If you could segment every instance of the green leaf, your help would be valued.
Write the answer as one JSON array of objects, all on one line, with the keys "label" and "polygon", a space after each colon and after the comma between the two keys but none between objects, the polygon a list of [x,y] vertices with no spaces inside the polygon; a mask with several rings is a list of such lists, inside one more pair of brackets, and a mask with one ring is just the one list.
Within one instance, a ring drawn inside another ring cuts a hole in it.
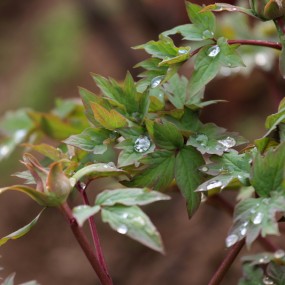
[{"label": "green leaf", "polygon": [[285,213],[284,205],[285,201],[285,197],[282,196],[277,193],[273,193],[272,197],[268,198],[250,198],[242,201],[236,206],[234,214],[234,223],[232,227],[226,240],[227,247],[229,247],[245,237],[247,246],[250,247],[253,242],[258,236],[260,233],[264,237],[267,235],[278,235],[279,233],[278,224],[276,220],[276,213],[278,212]]},{"label": "green leaf", "polygon": [[53,146],[44,143],[42,144],[35,145],[31,144],[24,144],[22,145],[39,153],[52,160],[53,161],[57,161],[63,159],[67,159],[67,155],[63,153],[61,149],[53,147]]},{"label": "green leaf", "polygon": [[50,114],[35,112],[29,112],[29,115],[32,119],[45,134],[53,139],[59,140],[63,140],[72,135],[75,134],[79,133],[81,130],[70,123],[62,120],[62,119],[57,116]]},{"label": "green leaf", "polygon": [[6,243],[6,242],[10,240],[14,240],[19,238],[23,236],[29,232],[37,222],[40,216],[44,210],[44,208],[30,223],[16,231],[0,239],[0,246],[1,246]]},{"label": "green leaf", "polygon": [[119,233],[124,234],[150,248],[159,252],[164,253],[164,249],[160,235],[155,227],[150,220],[147,215],[144,214],[139,207],[135,206],[127,207],[129,206],[113,206],[111,207],[104,207],[102,210],[102,220],[108,223],[113,229]]},{"label": "green leaf", "polygon": [[90,104],[93,111],[94,116],[97,122],[103,127],[109,130],[115,130],[119,128],[125,127],[127,125],[127,121],[126,118],[114,109],[113,109],[109,111],[100,105],[94,102]]},{"label": "green leaf", "polygon": [[87,129],[86,129],[81,133],[77,135],[73,135],[66,139],[64,142],[65,143],[86,151],[95,153],[96,154],[102,154],[107,150],[107,146],[104,142],[110,138],[111,132],[105,129],[99,128],[89,128]]},{"label": "green leaf", "polygon": [[207,153],[210,154],[214,154],[221,155],[225,152],[227,152],[232,148],[239,145],[243,144],[247,141],[236,133],[226,132],[226,129],[219,127],[212,123],[207,123],[199,126],[195,134],[191,135],[187,141],[187,145],[191,145],[195,147],[203,154]]},{"label": "green leaf", "polygon": [[136,187],[149,187],[158,190],[166,188],[171,183],[174,178],[175,154],[169,151],[156,151],[149,154],[140,161],[146,165],[146,166],[139,174],[135,175],[131,181],[124,182],[124,184],[131,187],[135,186]]},{"label": "green leaf", "polygon": [[7,277],[5,279],[1,285],[14,285],[14,281],[16,273],[13,273],[11,274]]},{"label": "green leaf", "polygon": [[105,163],[95,163],[97,164],[92,164],[84,167],[79,170],[70,178],[70,182],[73,187],[76,183],[82,179],[82,178],[87,177],[90,179],[94,179],[98,177],[104,177],[122,175],[126,172],[122,170],[117,168],[110,163],[109,164]]},{"label": "green leaf", "polygon": [[268,266],[267,267],[267,275],[269,276],[268,279],[273,281],[275,283],[273,284],[281,285],[285,284],[285,266],[284,261],[283,259],[283,264],[281,264],[270,262]]},{"label": "green leaf", "polygon": [[187,203],[187,208],[189,217],[191,217],[198,208],[200,203],[201,197],[200,193],[193,192],[202,181],[203,178],[201,172],[197,169],[204,164],[204,159],[198,151],[192,147],[188,146],[180,150],[176,157],[175,164],[175,179],[178,187],[185,198]]},{"label": "green leaf", "polygon": [[85,221],[100,211],[100,207],[96,205],[91,207],[92,206],[85,205],[81,205],[73,208],[73,215],[77,222],[80,227],[82,227]]},{"label": "green leaf", "polygon": [[143,189],[139,188],[125,188],[121,189],[111,190],[106,190],[97,195],[96,204],[102,206],[112,206],[116,204],[121,204],[126,206],[141,205],[146,205],[158,201],[164,200],[168,200],[171,198],[166,195],[156,191],[152,191],[146,188]]},{"label": "green leaf", "polygon": [[17,172],[11,176],[15,176],[17,177],[25,180],[25,184],[36,184],[36,182],[34,178],[30,172],[31,171],[26,170],[26,171]]},{"label": "green leaf", "polygon": [[258,267],[251,266],[250,264],[245,264],[243,267],[243,276],[239,281],[238,285],[257,285],[264,284],[263,279],[264,274],[262,269]]},{"label": "green leaf", "polygon": [[162,124],[154,122],[154,132],[153,136],[155,144],[159,147],[163,149],[172,150],[181,148],[184,144],[184,140],[182,135],[177,127],[173,124],[169,122],[166,121],[162,123]]},{"label": "green leaf", "polygon": [[244,66],[244,64],[242,60],[236,51],[237,46],[232,45],[228,45],[226,38],[219,38],[216,45],[203,47],[199,52],[195,60],[194,72],[191,77],[189,84],[189,88],[190,96],[194,96],[194,95],[202,90],[206,84],[208,84],[217,74],[221,66],[231,67]]},{"label": "green leaf", "polygon": [[121,150],[118,157],[118,167],[123,167],[134,164],[137,166],[140,164],[139,160],[145,156],[145,155],[154,151],[155,145],[150,142],[151,143],[149,148],[145,151],[139,152],[135,150],[136,141],[141,138],[142,138],[143,140],[144,136],[140,136],[133,139],[127,139],[116,145],[116,148],[121,149]]},{"label": "green leaf", "polygon": [[240,154],[234,151],[230,151],[232,152],[226,153],[222,156],[212,156],[211,159],[212,163],[200,167],[200,170],[204,173],[215,176],[215,177],[205,182],[198,187],[196,191],[208,191],[217,188],[223,189],[236,181],[238,181],[245,185],[249,184],[248,180],[250,175],[250,163],[252,159],[252,155],[250,152],[246,153]]},{"label": "green leaf", "polygon": [[276,149],[270,149],[263,157],[261,154],[257,154],[253,162],[252,176],[251,181],[252,185],[255,189],[259,196],[265,197],[269,196],[271,192],[275,191],[284,192],[284,183],[283,185],[284,177],[285,155],[285,143],[281,143]]}]

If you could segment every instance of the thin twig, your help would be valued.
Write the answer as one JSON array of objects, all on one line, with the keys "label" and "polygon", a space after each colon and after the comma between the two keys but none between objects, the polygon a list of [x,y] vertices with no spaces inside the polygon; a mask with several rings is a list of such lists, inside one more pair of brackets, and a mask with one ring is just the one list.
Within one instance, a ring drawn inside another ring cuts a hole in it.
[{"label": "thin twig", "polygon": [[[98,257],[98,259],[101,265],[108,275],[108,271],[107,267],[102,250],[99,237],[98,234],[96,224],[94,218],[94,216],[91,216],[88,220],[93,242],[95,247],[96,253]],[[88,184],[86,184],[86,187],[82,188],[79,183],[77,186],[77,187],[81,195],[81,196],[85,206],[86,205],[90,206],[90,203],[87,195],[86,190]]]},{"label": "thin twig", "polygon": [[227,254],[223,260],[219,267],[213,276],[208,284],[209,285],[219,285],[222,280],[231,266],[237,256],[241,250],[245,243],[245,241],[246,240],[242,239],[234,245],[229,249]]},{"label": "thin twig", "polygon": [[112,285],[113,283],[111,278],[102,267],[97,258],[92,247],[88,241],[84,233],[80,227],[78,225],[74,217],[70,208],[67,203],[63,203],[59,208],[68,221],[72,231],[76,239],[77,240],[86,256],[101,282],[102,285]]}]

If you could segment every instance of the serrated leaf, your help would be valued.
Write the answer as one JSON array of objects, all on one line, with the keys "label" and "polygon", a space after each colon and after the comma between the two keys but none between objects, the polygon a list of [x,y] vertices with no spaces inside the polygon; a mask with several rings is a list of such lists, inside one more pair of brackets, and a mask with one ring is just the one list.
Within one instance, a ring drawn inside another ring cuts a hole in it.
[{"label": "serrated leaf", "polygon": [[208,123],[203,125],[200,125],[195,134],[191,135],[187,141],[187,145],[191,145],[195,147],[203,154],[207,153],[210,154],[214,154],[221,155],[225,152],[227,152],[232,148],[239,145],[243,144],[247,141],[236,133],[228,132],[227,133],[226,129],[219,127],[212,123]]},{"label": "serrated leaf", "polygon": [[171,198],[169,196],[156,191],[152,191],[146,188],[122,188],[124,189],[106,190],[97,195],[95,204],[102,206],[112,206],[116,204],[119,204],[127,206],[140,205],[146,205],[157,201],[168,200]]},{"label": "serrated leaf", "polygon": [[285,266],[283,262],[283,264],[273,263],[275,262],[270,262],[267,267],[266,271],[268,276],[268,279],[273,281],[274,283],[278,285],[282,285],[285,284]]},{"label": "serrated leaf", "polygon": [[246,186],[249,182],[248,182],[250,174],[250,163],[252,159],[252,154],[248,153],[238,154],[237,152],[231,151],[231,152],[222,154],[224,156],[212,156],[211,159],[212,163],[200,167],[200,170],[204,173],[215,176],[214,178],[208,180],[199,186],[196,191],[208,191],[217,188],[223,189],[236,181],[238,181]]},{"label": "serrated leaf", "polygon": [[77,171],[70,179],[71,184],[74,186],[81,179],[85,177],[89,178],[90,179],[94,179],[98,177],[104,177],[121,175],[125,174],[125,171],[117,168],[110,163],[95,163],[97,164],[92,164],[84,167]]},{"label": "serrated leaf", "polygon": [[29,232],[37,222],[40,217],[40,216],[44,210],[44,208],[30,223],[16,231],[0,239],[0,246],[1,246],[6,243],[6,242],[10,240],[14,240],[19,238],[23,236]]},{"label": "serrated leaf", "polygon": [[12,175],[25,180],[24,184],[36,184],[36,182],[34,178],[30,172],[30,171],[27,170],[27,171],[16,172],[16,173]]},{"label": "serrated leaf", "polygon": [[253,166],[252,170],[251,181],[252,185],[255,189],[259,196],[265,197],[269,196],[271,192],[275,191],[284,192],[284,187],[283,183],[284,179],[285,154],[285,143],[281,143],[276,149],[270,149],[263,157],[261,154],[257,154],[253,162]]},{"label": "serrated leaf", "polygon": [[93,111],[94,116],[97,122],[103,127],[109,130],[115,130],[126,126],[127,122],[126,118],[114,109],[113,109],[109,111],[100,105],[94,102],[90,104]]},{"label": "serrated leaf", "polygon": [[95,206],[84,205],[81,205],[74,207],[73,210],[72,209],[73,215],[77,222],[80,227],[82,227],[85,221],[87,220],[94,215],[99,212],[101,208],[99,206],[95,205]]},{"label": "serrated leaf", "polygon": [[151,144],[149,148],[145,151],[139,152],[135,150],[135,143],[136,141],[140,136],[133,139],[127,139],[116,145],[116,148],[121,149],[121,150],[118,157],[118,167],[123,167],[134,164],[137,166],[139,165],[139,160],[145,156],[145,155],[154,151],[155,146],[154,144],[150,142]]},{"label": "serrated leaf", "polygon": [[169,122],[166,121],[162,123],[162,124],[154,122],[154,131],[153,136],[155,144],[159,147],[163,149],[172,150],[181,148],[184,144],[184,140],[182,135],[177,127],[173,124]]},{"label": "serrated leaf", "polygon": [[139,174],[135,175],[131,181],[124,183],[130,187],[149,187],[158,190],[166,188],[172,181],[174,177],[175,156],[173,152],[167,151],[156,151],[149,154],[144,158],[140,161],[146,166]]},{"label": "serrated leaf", "polygon": [[81,133],[77,135],[73,135],[66,139],[64,142],[65,143],[86,151],[95,153],[96,154],[102,154],[107,150],[107,146],[108,145],[104,144],[104,141],[111,137],[110,136],[111,132],[105,129],[99,128],[90,128],[86,129]]},{"label": "serrated leaf", "polygon": [[148,217],[139,207],[135,206],[127,207],[129,206],[113,206],[111,207],[104,207],[102,210],[102,220],[107,223],[116,231],[122,234],[124,234],[148,247],[161,253],[164,253],[164,250],[161,238],[159,233]]},{"label": "serrated leaf", "polygon": [[227,238],[227,245],[228,247],[234,244],[245,237],[247,246],[250,247],[253,242],[258,236],[260,233],[264,237],[267,235],[278,235],[279,233],[278,224],[276,220],[276,213],[280,212],[284,214],[285,210],[284,209],[285,198],[277,193],[273,193],[272,197],[268,198],[250,198],[242,201],[238,203],[235,209],[234,216],[234,223],[231,229]]},{"label": "serrated leaf", "polygon": [[198,151],[192,147],[188,146],[180,150],[176,157],[175,164],[175,179],[178,187],[186,200],[187,204],[187,211],[190,218],[198,208],[200,203],[201,197],[200,193],[193,192],[202,181],[202,175],[198,168],[204,164],[204,159]]}]

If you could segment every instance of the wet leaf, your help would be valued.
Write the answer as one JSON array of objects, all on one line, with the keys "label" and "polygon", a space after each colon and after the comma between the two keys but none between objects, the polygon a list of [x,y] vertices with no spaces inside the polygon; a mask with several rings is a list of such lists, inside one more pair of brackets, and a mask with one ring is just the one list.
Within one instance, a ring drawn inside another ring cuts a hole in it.
[{"label": "wet leaf", "polygon": [[102,210],[102,221],[109,223],[110,227],[119,233],[124,234],[148,247],[152,249],[161,253],[164,253],[164,250],[161,238],[159,233],[148,217],[139,207],[135,206],[127,207],[129,206],[114,206],[110,207],[104,207]]},{"label": "wet leaf", "polygon": [[210,154],[214,154],[221,155],[225,152],[227,152],[232,148],[236,146],[241,145],[247,141],[236,133],[227,132],[226,129],[219,127],[212,123],[207,123],[199,126],[195,134],[191,135],[187,141],[187,145],[191,145],[195,147],[203,154],[207,153]]},{"label": "wet leaf", "polygon": [[141,172],[133,177],[131,181],[127,182],[124,182],[127,186],[132,187],[149,187],[158,190],[166,188],[171,183],[174,178],[174,172],[175,156],[173,152],[167,151],[155,151],[155,152],[148,154],[145,158],[141,159],[141,163],[145,164]]},{"label": "wet leaf", "polygon": [[126,126],[127,122],[126,118],[114,109],[113,109],[109,111],[100,105],[94,102],[90,104],[93,111],[94,116],[97,122],[103,127],[109,130],[115,130]]},{"label": "wet leaf", "polygon": [[200,193],[193,192],[202,181],[202,175],[198,168],[204,164],[204,159],[198,151],[192,147],[188,146],[180,150],[176,157],[175,164],[175,179],[178,187],[186,200],[187,204],[187,211],[190,218],[198,208],[200,204],[201,197]]},{"label": "wet leaf", "polygon": [[239,281],[238,285],[257,285],[264,284],[263,282],[263,278],[264,274],[262,269],[258,267],[254,267],[249,265],[250,264],[245,264],[243,267],[243,276]]},{"label": "wet leaf", "polygon": [[251,181],[252,185],[255,189],[259,196],[266,197],[270,196],[270,193],[274,191],[284,192],[284,183],[283,185],[284,177],[285,153],[285,143],[281,143],[276,149],[270,149],[265,155],[257,154],[253,162],[252,175]]},{"label": "wet leaf", "polygon": [[107,150],[107,146],[104,142],[110,138],[111,132],[105,129],[99,128],[89,128],[87,129],[86,129],[81,133],[77,135],[73,135],[66,139],[64,142],[65,143],[86,151],[95,153],[96,154],[102,154]]},{"label": "wet leaf", "polygon": [[85,221],[100,211],[100,207],[96,205],[94,206],[85,205],[81,205],[73,208],[73,215],[77,222],[80,227],[82,227]]},{"label": "wet leaf", "polygon": [[242,201],[238,203],[235,209],[234,216],[234,223],[230,231],[226,241],[227,246],[229,247],[245,237],[247,246],[250,247],[254,240],[257,238],[260,233],[262,237],[269,235],[278,235],[279,233],[278,224],[276,220],[276,213],[278,212],[285,213],[284,207],[285,199],[284,197],[277,193],[273,193],[272,197],[268,198],[250,198]]},{"label": "wet leaf", "polygon": [[36,216],[37,217],[30,222],[30,223],[16,231],[0,239],[0,246],[1,246],[6,243],[6,242],[10,240],[14,240],[19,238],[23,236],[29,232],[37,222],[40,217],[40,216],[44,210],[44,209]]},{"label": "wet leaf", "polygon": [[106,190],[97,195],[96,204],[102,206],[112,206],[116,204],[119,204],[127,206],[140,205],[146,205],[158,201],[165,200],[169,200],[170,198],[169,196],[156,191],[152,191],[146,188],[125,188],[121,189],[111,190]]},{"label": "wet leaf", "polygon": [[155,144],[159,147],[163,149],[170,150],[178,149],[182,147],[184,144],[184,139],[178,128],[173,124],[169,122],[166,121],[162,123],[154,123],[154,131],[153,136]]}]

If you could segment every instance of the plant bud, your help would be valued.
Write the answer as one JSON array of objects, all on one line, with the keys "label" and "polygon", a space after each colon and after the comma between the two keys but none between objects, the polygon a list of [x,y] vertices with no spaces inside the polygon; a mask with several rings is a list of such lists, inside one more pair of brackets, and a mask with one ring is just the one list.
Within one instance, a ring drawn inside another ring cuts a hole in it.
[{"label": "plant bud", "polygon": [[255,15],[256,16],[265,21],[268,20],[272,20],[277,18],[282,17],[285,15],[285,0],[250,0],[250,6],[252,10]]}]

